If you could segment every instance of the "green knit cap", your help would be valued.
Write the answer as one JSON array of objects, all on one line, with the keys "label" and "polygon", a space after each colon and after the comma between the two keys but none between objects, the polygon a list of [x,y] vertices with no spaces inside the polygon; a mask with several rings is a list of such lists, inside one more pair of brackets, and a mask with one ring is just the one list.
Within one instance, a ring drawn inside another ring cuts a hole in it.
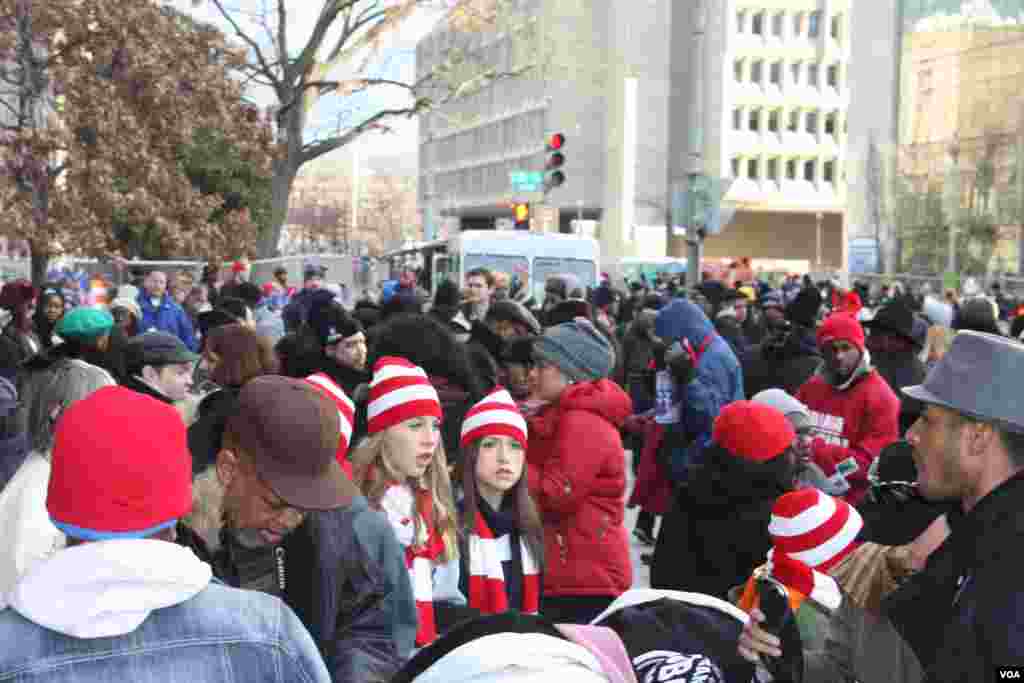
[{"label": "green knit cap", "polygon": [[79,306],[66,313],[60,320],[56,327],[56,334],[65,339],[73,339],[83,341],[89,341],[94,340],[110,332],[114,324],[113,318],[107,310],[103,309],[84,306]]}]

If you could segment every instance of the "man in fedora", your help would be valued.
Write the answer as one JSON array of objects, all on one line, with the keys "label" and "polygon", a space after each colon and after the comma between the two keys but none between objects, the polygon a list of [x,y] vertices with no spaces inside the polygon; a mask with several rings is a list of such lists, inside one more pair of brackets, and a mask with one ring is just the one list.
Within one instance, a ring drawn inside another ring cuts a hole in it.
[{"label": "man in fedora", "polygon": [[930,557],[923,571],[911,577],[885,601],[884,610],[921,661],[929,681],[967,681],[996,680],[999,667],[1024,666],[1024,585],[1020,578],[1020,550],[1024,543],[1024,407],[1020,391],[1024,380],[1024,345],[992,334],[964,331],[956,336],[949,351],[929,373],[923,384],[902,390],[925,405],[922,415],[907,434],[917,469],[917,483],[920,494],[930,501],[958,501],[962,514],[950,518],[952,534]]},{"label": "man in fedora", "polygon": [[[876,370],[887,382],[894,392],[899,392],[905,387],[923,383],[928,370],[919,357],[922,346],[914,335],[915,315],[904,299],[899,297],[880,309],[872,320],[865,322],[862,326],[870,333],[865,342]],[[919,417],[922,409],[921,403],[908,396],[902,395],[899,417],[899,434],[903,435]]]}]

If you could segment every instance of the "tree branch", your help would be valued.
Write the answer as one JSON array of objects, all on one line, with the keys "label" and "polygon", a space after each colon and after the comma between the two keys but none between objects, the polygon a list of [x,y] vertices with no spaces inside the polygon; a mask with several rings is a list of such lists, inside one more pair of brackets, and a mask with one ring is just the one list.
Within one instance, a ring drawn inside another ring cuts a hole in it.
[{"label": "tree branch", "polygon": [[285,4],[286,0],[277,0],[278,16],[278,41],[279,61],[286,64],[288,60],[289,56],[287,44],[287,17]]},{"label": "tree branch", "polygon": [[300,164],[304,164],[332,151],[348,145],[367,131],[379,126],[384,119],[404,117],[405,118],[412,118],[430,105],[426,100],[419,100],[413,106],[406,108],[381,110],[360,124],[341,135],[336,136],[304,146],[300,158]]},{"label": "tree branch", "polygon": [[280,90],[281,85],[268,64],[259,46],[253,39],[243,32],[237,23],[230,14],[224,7],[221,0],[211,0],[221,14],[231,25],[237,35],[253,49],[264,73],[267,79],[274,83],[275,90]]},{"label": "tree branch", "polygon": [[322,44],[328,30],[340,13],[342,6],[334,0],[326,0],[310,37],[297,59],[290,64],[288,81],[290,85],[303,78],[312,66],[315,55]]}]

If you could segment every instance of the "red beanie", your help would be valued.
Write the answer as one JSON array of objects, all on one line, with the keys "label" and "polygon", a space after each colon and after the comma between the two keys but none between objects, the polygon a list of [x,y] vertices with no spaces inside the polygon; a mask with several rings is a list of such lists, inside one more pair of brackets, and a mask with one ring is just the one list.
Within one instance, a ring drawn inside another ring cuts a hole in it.
[{"label": "red beanie", "polygon": [[[192,508],[191,460],[184,423],[176,409],[160,401],[120,386],[107,386],[66,408],[57,422],[51,460],[52,466],[47,495],[46,505],[53,524],[70,536],[85,540],[101,540],[119,538],[145,538],[171,526]],[[109,423],[111,418],[138,429],[111,429]]]},{"label": "red beanie", "polygon": [[857,319],[850,314],[839,312],[831,315],[825,319],[817,331],[817,342],[819,347],[839,340],[846,341],[853,345],[863,352],[865,348],[865,336],[863,328]]},{"label": "red beanie", "polygon": [[737,457],[760,463],[769,461],[785,452],[792,444],[796,435],[790,423],[780,411],[770,406],[750,401],[736,401],[724,407],[714,422],[713,431],[713,441]]}]

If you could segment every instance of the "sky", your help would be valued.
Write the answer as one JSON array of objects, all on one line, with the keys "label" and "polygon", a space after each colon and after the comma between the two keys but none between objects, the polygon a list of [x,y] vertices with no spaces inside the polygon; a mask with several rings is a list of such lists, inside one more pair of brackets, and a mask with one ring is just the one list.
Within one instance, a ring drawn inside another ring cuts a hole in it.
[{"label": "sky", "polygon": [[[416,173],[418,124],[415,119],[392,121],[393,133],[371,133],[363,136],[359,143],[361,162],[365,168],[381,173]],[[422,9],[417,12],[386,38],[378,57],[373,60],[369,75],[398,80],[409,80],[415,75],[415,47],[418,41],[429,32],[441,16],[440,10]],[[409,95],[397,88],[377,88],[345,99],[334,95],[323,97],[313,109],[307,134],[332,129],[338,119],[356,122],[380,108],[405,104]],[[276,30],[276,0],[224,0],[224,4],[240,27],[263,47],[269,40],[258,18],[268,8],[272,29]],[[311,33],[324,0],[287,0],[288,44],[296,50],[303,46]],[[218,26],[231,38],[235,32],[210,0],[170,0],[169,4],[201,21]],[[274,103],[273,95],[267,88],[254,88],[247,94],[262,107]],[[333,159],[350,157],[351,151],[342,149],[327,156]],[[340,67],[330,78],[343,79],[347,74]],[[333,37],[330,31],[324,44],[330,45]]]}]

